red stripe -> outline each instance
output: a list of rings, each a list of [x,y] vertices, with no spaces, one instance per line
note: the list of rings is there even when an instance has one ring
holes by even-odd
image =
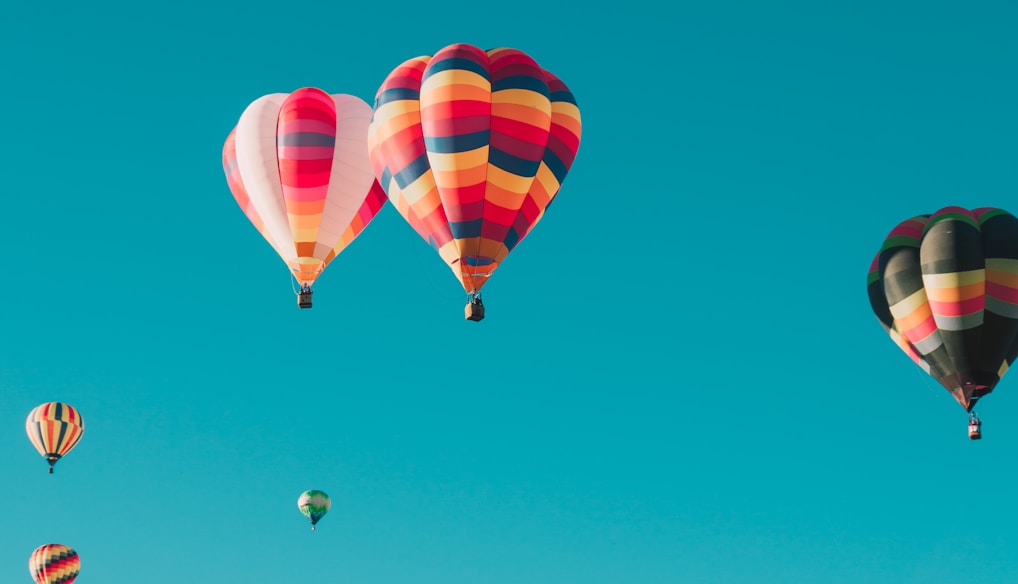
[[[986,294],[991,297],[1008,302],[1018,304],[1018,289],[1013,288],[1005,285],[987,280],[985,284],[986,288]]]
[[[973,298],[961,301],[954,301],[946,302],[929,300],[929,304],[934,315],[952,317],[969,315],[977,313],[983,310],[985,306],[985,297],[981,295]]]
[[[912,328],[903,332],[910,342],[917,344],[938,329],[932,315],[919,324]]]

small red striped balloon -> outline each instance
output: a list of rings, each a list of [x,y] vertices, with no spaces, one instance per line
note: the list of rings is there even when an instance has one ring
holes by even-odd
[[[80,560],[78,554],[70,547],[60,544],[46,544],[36,549],[32,554],[29,560],[29,570],[36,584],[71,584],[76,578],[80,570]]]
[[[85,428],[83,419],[75,408],[67,404],[58,402],[49,402],[40,405],[33,409],[29,414],[26,421],[26,431],[30,440],[40,454],[49,462],[50,468],[49,472],[53,473],[53,465],[77,445],[81,438]]]

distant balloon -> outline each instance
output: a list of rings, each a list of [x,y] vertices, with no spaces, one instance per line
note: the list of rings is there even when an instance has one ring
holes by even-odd
[[[951,393],[964,410],[971,412],[977,401],[992,391],[1018,355],[1018,219],[1002,209],[946,207],[930,215],[920,215],[902,222],[890,232],[872,263],[868,277],[868,292],[871,306],[883,327],[900,349]],[[978,417],[973,414],[972,420],[978,435]]]
[[[578,152],[581,134],[580,111],[572,93],[561,80],[523,52],[509,48],[482,49],[466,44],[453,44],[432,55],[408,59],[389,74],[377,92],[368,139],[371,161],[376,176],[399,213],[447,264],[470,298],[466,311],[467,320],[482,320],[481,289],[510,252],[534,229],[557,194]]]
[[[68,546],[60,544],[49,544],[38,547],[31,555],[29,561],[29,570],[36,584],[71,584],[76,578],[80,570],[80,560],[78,554]]]
[[[26,420],[26,431],[30,440],[37,450],[49,463],[50,467],[49,472],[53,474],[53,467],[58,460],[74,448],[80,440],[83,434],[85,426],[82,418],[75,408],[67,404],[56,402],[48,402],[38,406],[31,411]]]
[[[331,508],[331,500],[327,494],[319,490],[309,490],[301,494],[297,503],[300,512],[310,520],[312,530],[314,531],[317,523]]]
[[[261,97],[248,106],[224,143],[223,164],[229,188],[245,215],[285,262],[299,285],[298,304],[303,309],[311,306],[311,287],[328,264],[358,236],[384,205],[386,197],[373,175],[366,148],[366,138],[372,107],[356,96],[340,94],[330,95],[318,88],[302,88],[290,94],[276,93]]]

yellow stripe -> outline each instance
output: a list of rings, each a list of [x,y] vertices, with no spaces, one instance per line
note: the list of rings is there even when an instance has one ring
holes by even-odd
[[[524,196],[529,190],[535,178],[528,176],[520,176],[494,166],[492,166],[488,173],[488,182],[499,187],[503,190]]]
[[[925,289],[920,289],[908,297],[889,307],[891,314],[897,319],[906,316],[922,306],[927,305],[927,298]]]
[[[428,160],[431,169],[438,171],[450,172],[459,170],[463,168],[473,168],[487,165],[489,153],[489,146],[486,145],[473,150],[451,153],[429,153]]]
[[[542,118],[546,117],[550,118],[552,109],[550,100],[544,95],[528,89],[513,88],[496,91],[492,94],[493,110],[494,112],[499,104],[507,104],[528,106],[542,113]]]
[[[434,176],[429,169],[419,177],[402,189],[401,193],[406,200],[412,207],[416,207],[417,203],[423,199],[428,199],[435,198],[437,202],[438,196]],[[436,202],[427,204],[430,209],[437,207]],[[396,184],[394,179],[393,184]]]
[[[462,85],[490,91],[490,82],[484,77],[472,71],[461,69],[449,69],[433,74],[423,81],[420,92],[421,102],[435,102],[426,98],[431,91],[452,85]]]
[[[923,274],[922,278],[925,286],[928,288],[954,288],[985,281],[985,270],[982,269],[944,274]]]

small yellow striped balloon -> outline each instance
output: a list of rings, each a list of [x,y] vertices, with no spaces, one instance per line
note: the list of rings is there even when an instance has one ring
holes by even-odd
[[[50,402],[39,405],[29,413],[26,422],[26,431],[30,440],[37,450],[49,463],[50,467],[49,472],[53,473],[53,466],[58,460],[69,452],[80,440],[84,430],[84,422],[77,410],[70,405],[58,402]]]
[[[80,560],[78,554],[70,547],[60,544],[46,544],[36,549],[29,558],[29,570],[36,584],[71,584],[76,578],[80,570]]]

